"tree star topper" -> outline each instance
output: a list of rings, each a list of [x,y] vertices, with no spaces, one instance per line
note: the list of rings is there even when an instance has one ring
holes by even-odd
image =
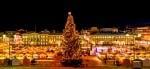
[[[68,12],[68,15],[71,15],[71,12]]]

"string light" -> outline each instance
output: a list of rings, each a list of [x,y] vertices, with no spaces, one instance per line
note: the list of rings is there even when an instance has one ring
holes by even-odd
[[[72,64],[68,61],[72,60],[76,60],[81,59],[81,52],[80,41],[81,43],[78,32],[76,30],[76,26],[74,22],[73,15],[72,17],[71,12],[68,12],[68,16],[64,31],[63,32],[63,37],[64,37],[62,42],[63,50],[62,48],[63,52],[62,58],[65,63],[66,61],[68,65],[69,63]]]

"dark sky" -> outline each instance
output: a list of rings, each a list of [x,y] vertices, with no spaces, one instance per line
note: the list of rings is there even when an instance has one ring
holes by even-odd
[[[73,16],[74,16],[75,21],[78,30],[82,29],[88,29],[89,27],[96,26],[100,28],[101,27],[122,27],[126,25],[133,25],[146,24],[150,24],[149,6],[145,4],[138,4],[119,2],[119,4],[117,3],[111,3],[104,2],[106,3],[100,2],[93,2],[91,1],[81,2],[78,0],[77,0],[73,2],[63,2],[57,1],[59,2],[37,3],[26,4],[22,3],[9,5],[7,4],[1,6],[0,21],[0,31],[12,30],[21,29],[21,28],[29,30],[34,30],[35,23],[37,27],[37,31],[44,30],[44,29],[53,30],[53,29],[61,31],[63,30],[66,22],[67,16],[68,11],[71,11]]]

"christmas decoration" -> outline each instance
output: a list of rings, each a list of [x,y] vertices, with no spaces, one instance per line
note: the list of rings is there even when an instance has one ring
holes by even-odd
[[[63,31],[63,39],[62,44],[63,48],[62,46],[63,53],[61,54],[63,54],[62,57],[62,65],[69,66],[77,66],[81,64],[82,63],[81,56],[81,52],[80,41],[81,43],[78,32],[76,29],[76,24],[75,26],[73,15],[72,17],[71,12],[68,12],[68,16],[67,21],[65,27],[65,29]]]

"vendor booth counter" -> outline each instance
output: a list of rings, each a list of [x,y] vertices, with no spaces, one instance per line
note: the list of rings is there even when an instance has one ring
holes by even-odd
[[[128,67],[129,66],[133,66],[134,62],[133,63],[134,59],[138,59],[141,60],[142,65],[140,66],[146,67],[150,67],[150,54],[127,54],[121,55],[123,54],[118,54],[112,55],[114,54],[109,54],[105,55],[107,54],[97,53],[99,54],[96,54],[99,59],[103,60],[103,63],[105,64],[104,60],[105,61],[106,61],[106,63],[106,64],[115,65],[117,64],[116,61],[122,66]],[[106,56],[107,56],[107,60],[106,60]]]
[[[41,53],[43,54],[11,54],[11,57],[16,56],[17,60],[13,60],[13,58],[9,58],[12,60],[12,66],[14,63],[14,65],[18,65],[16,64],[21,65],[30,65],[30,63],[32,59],[39,60],[49,60],[54,59],[54,54],[49,53],[45,54]],[[8,56],[8,54],[0,54],[0,64],[1,66],[5,64],[3,63],[7,63],[4,61]],[[26,57],[26,59],[23,58]],[[15,63],[15,62],[16,62],[17,63]]]

